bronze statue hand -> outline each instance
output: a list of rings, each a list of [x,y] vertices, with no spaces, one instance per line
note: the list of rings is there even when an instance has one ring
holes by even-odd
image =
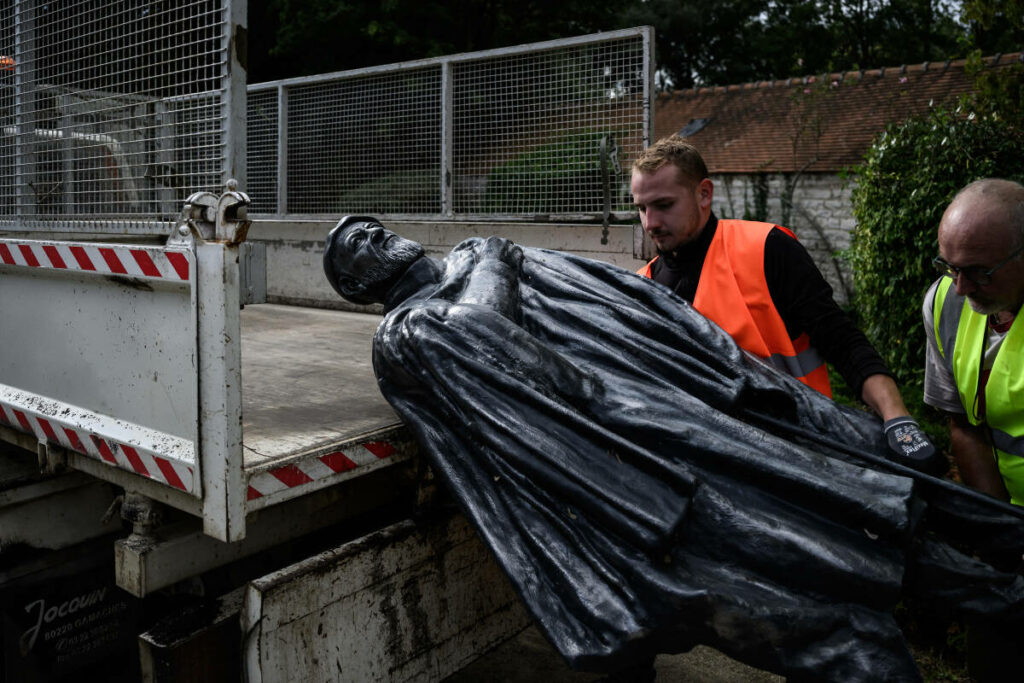
[[[522,249],[512,242],[496,236],[490,236],[484,242],[483,248],[480,250],[479,257],[480,261],[491,260],[495,260],[503,263],[511,267],[514,271],[518,272],[520,268],[523,258],[523,254]]]

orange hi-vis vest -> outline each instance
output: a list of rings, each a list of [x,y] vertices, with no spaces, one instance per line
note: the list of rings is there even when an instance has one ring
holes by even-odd
[[[795,239],[795,235],[787,228],[766,223],[737,220],[720,220],[704,261],[693,304],[697,311],[723,328],[743,348],[829,397],[831,390],[825,363],[805,332],[792,341],[784,323],[771,298],[764,271],[764,245],[769,232],[776,227]],[[656,257],[636,272],[649,279]]]

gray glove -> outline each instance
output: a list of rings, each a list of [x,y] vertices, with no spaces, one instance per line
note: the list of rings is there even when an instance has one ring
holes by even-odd
[[[939,477],[945,474],[948,469],[948,462],[943,454],[938,451],[927,436],[912,417],[904,416],[884,421],[883,428],[889,449],[896,456],[889,459],[916,470]]]

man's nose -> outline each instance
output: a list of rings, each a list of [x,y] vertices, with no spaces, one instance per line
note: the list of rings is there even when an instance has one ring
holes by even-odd
[[[641,216],[641,222],[644,229],[648,231],[651,231],[657,228],[660,224],[660,217],[657,211],[647,209]]]
[[[958,295],[964,296],[974,291],[978,287],[961,272],[958,272],[954,280],[955,288]]]

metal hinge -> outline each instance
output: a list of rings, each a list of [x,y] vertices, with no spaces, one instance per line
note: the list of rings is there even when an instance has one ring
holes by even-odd
[[[237,180],[231,179],[226,182],[225,192],[219,196],[209,192],[197,192],[187,199],[168,243],[191,243],[194,237],[207,242],[221,242],[231,246],[240,244],[245,241],[251,222],[247,217],[247,207],[251,203],[247,194],[237,190]]]

